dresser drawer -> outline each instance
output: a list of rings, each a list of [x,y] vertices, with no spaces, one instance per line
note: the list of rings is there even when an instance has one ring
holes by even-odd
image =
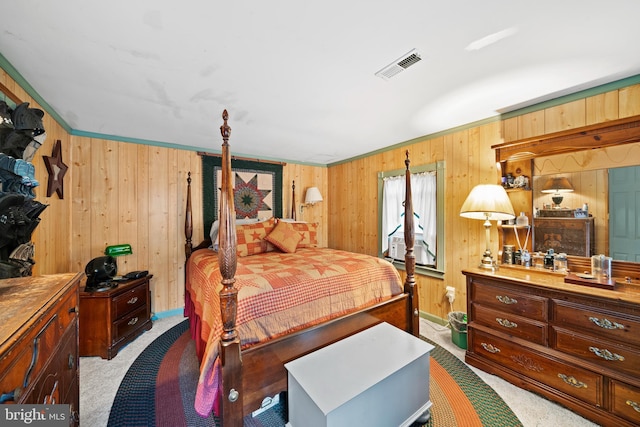
[[[506,368],[541,382],[557,390],[580,399],[593,405],[602,406],[603,392],[603,377],[597,373],[567,364],[544,355],[536,353],[509,341],[503,340],[475,329],[469,328],[471,347],[473,352]]]
[[[625,345],[616,343],[578,334],[573,331],[553,326],[552,329],[552,347],[565,353],[572,354],[586,360],[597,364],[602,367],[629,374],[637,377],[640,376],[640,352],[636,351]]]
[[[77,309],[77,292],[69,292],[62,298],[61,303],[57,304],[54,311],[50,311],[36,322],[30,331],[22,339],[22,345],[14,350],[3,355],[0,362],[0,393],[6,393],[16,390],[20,390],[19,394],[24,392],[23,388],[29,390],[43,369],[49,358],[59,344],[65,332],[70,331],[75,337]],[[22,394],[17,400],[25,399]]]
[[[552,300],[552,322],[561,327],[574,329],[581,333],[587,333],[591,332],[595,335],[602,336],[609,340],[616,340],[621,342],[635,344],[640,346],[640,318],[631,318],[603,311],[595,310],[584,306],[563,302],[565,301]]]
[[[76,377],[77,363],[76,357],[77,351],[77,335],[74,327],[69,329],[63,338],[59,348],[55,353],[54,357],[42,372],[37,382],[21,398],[21,403],[42,404],[53,404],[65,402],[69,402],[68,395]]]
[[[470,299],[472,302],[481,301],[483,305],[489,306],[502,312],[514,314],[543,322],[547,322],[548,310],[548,302],[547,298],[530,295],[502,287],[492,285],[490,281],[479,281],[475,278],[471,284],[471,292]]]
[[[513,314],[487,308],[473,302],[471,308],[474,321],[511,335],[519,337],[541,345],[547,345],[547,324]]]
[[[114,323],[113,330],[114,330],[113,343],[117,342],[139,328],[149,320],[147,313],[147,307],[145,306],[137,310],[120,319]]]
[[[611,410],[616,414],[633,422],[637,425],[640,425],[640,388],[635,387],[612,379],[611,384]]]
[[[113,316],[114,316],[113,320],[118,320],[135,310],[148,304],[148,290],[147,283],[145,282],[129,290],[121,295],[114,297],[112,303],[114,307]]]

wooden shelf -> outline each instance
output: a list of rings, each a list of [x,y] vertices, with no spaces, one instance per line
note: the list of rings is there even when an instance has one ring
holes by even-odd
[[[541,136],[518,140],[495,145],[490,148],[496,149],[496,158],[498,162],[528,159],[537,157],[578,151],[636,142],[640,141],[640,115],[602,123],[553,133]]]

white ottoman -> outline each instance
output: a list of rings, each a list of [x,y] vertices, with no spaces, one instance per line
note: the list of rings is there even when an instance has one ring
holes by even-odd
[[[385,322],[285,364],[288,374],[288,395],[289,427],[330,427],[378,426],[382,427],[409,426],[432,406],[429,397],[429,376],[430,352],[433,346]]]

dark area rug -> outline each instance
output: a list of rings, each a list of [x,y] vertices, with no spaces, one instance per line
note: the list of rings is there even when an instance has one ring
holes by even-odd
[[[194,344],[189,335],[186,319],[160,336],[143,351],[129,369],[120,386],[111,409],[108,427],[180,427],[220,427],[219,419],[212,415],[207,418],[200,417],[194,410],[195,392],[199,370]],[[432,402],[431,418],[424,427],[453,427],[458,426],[517,427],[522,425],[515,415],[502,399],[468,367],[448,351],[422,336],[421,338],[435,346],[431,354],[430,376],[430,398]],[[278,404],[254,417],[247,416],[243,424],[248,427],[283,427],[286,420],[286,394],[282,393]]]

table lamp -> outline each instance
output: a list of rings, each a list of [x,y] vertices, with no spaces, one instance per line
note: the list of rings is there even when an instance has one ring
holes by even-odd
[[[116,269],[117,267],[117,257],[125,255],[129,255],[133,254],[131,244],[119,244],[115,245],[107,246],[104,253],[105,255],[112,256],[116,262]]]
[[[554,204],[554,208],[560,209],[560,205],[563,199],[563,193],[573,192],[574,190],[569,180],[565,177],[556,177],[548,179],[541,192],[546,193],[552,193],[552,200]]]
[[[500,185],[482,184],[474,187],[463,204],[459,215],[466,218],[484,220],[485,233],[486,237],[486,249],[481,260],[480,267],[489,269],[494,268],[494,263],[492,254],[490,248],[490,234],[491,220],[507,220],[515,218],[515,213],[509,198],[504,188]]]

